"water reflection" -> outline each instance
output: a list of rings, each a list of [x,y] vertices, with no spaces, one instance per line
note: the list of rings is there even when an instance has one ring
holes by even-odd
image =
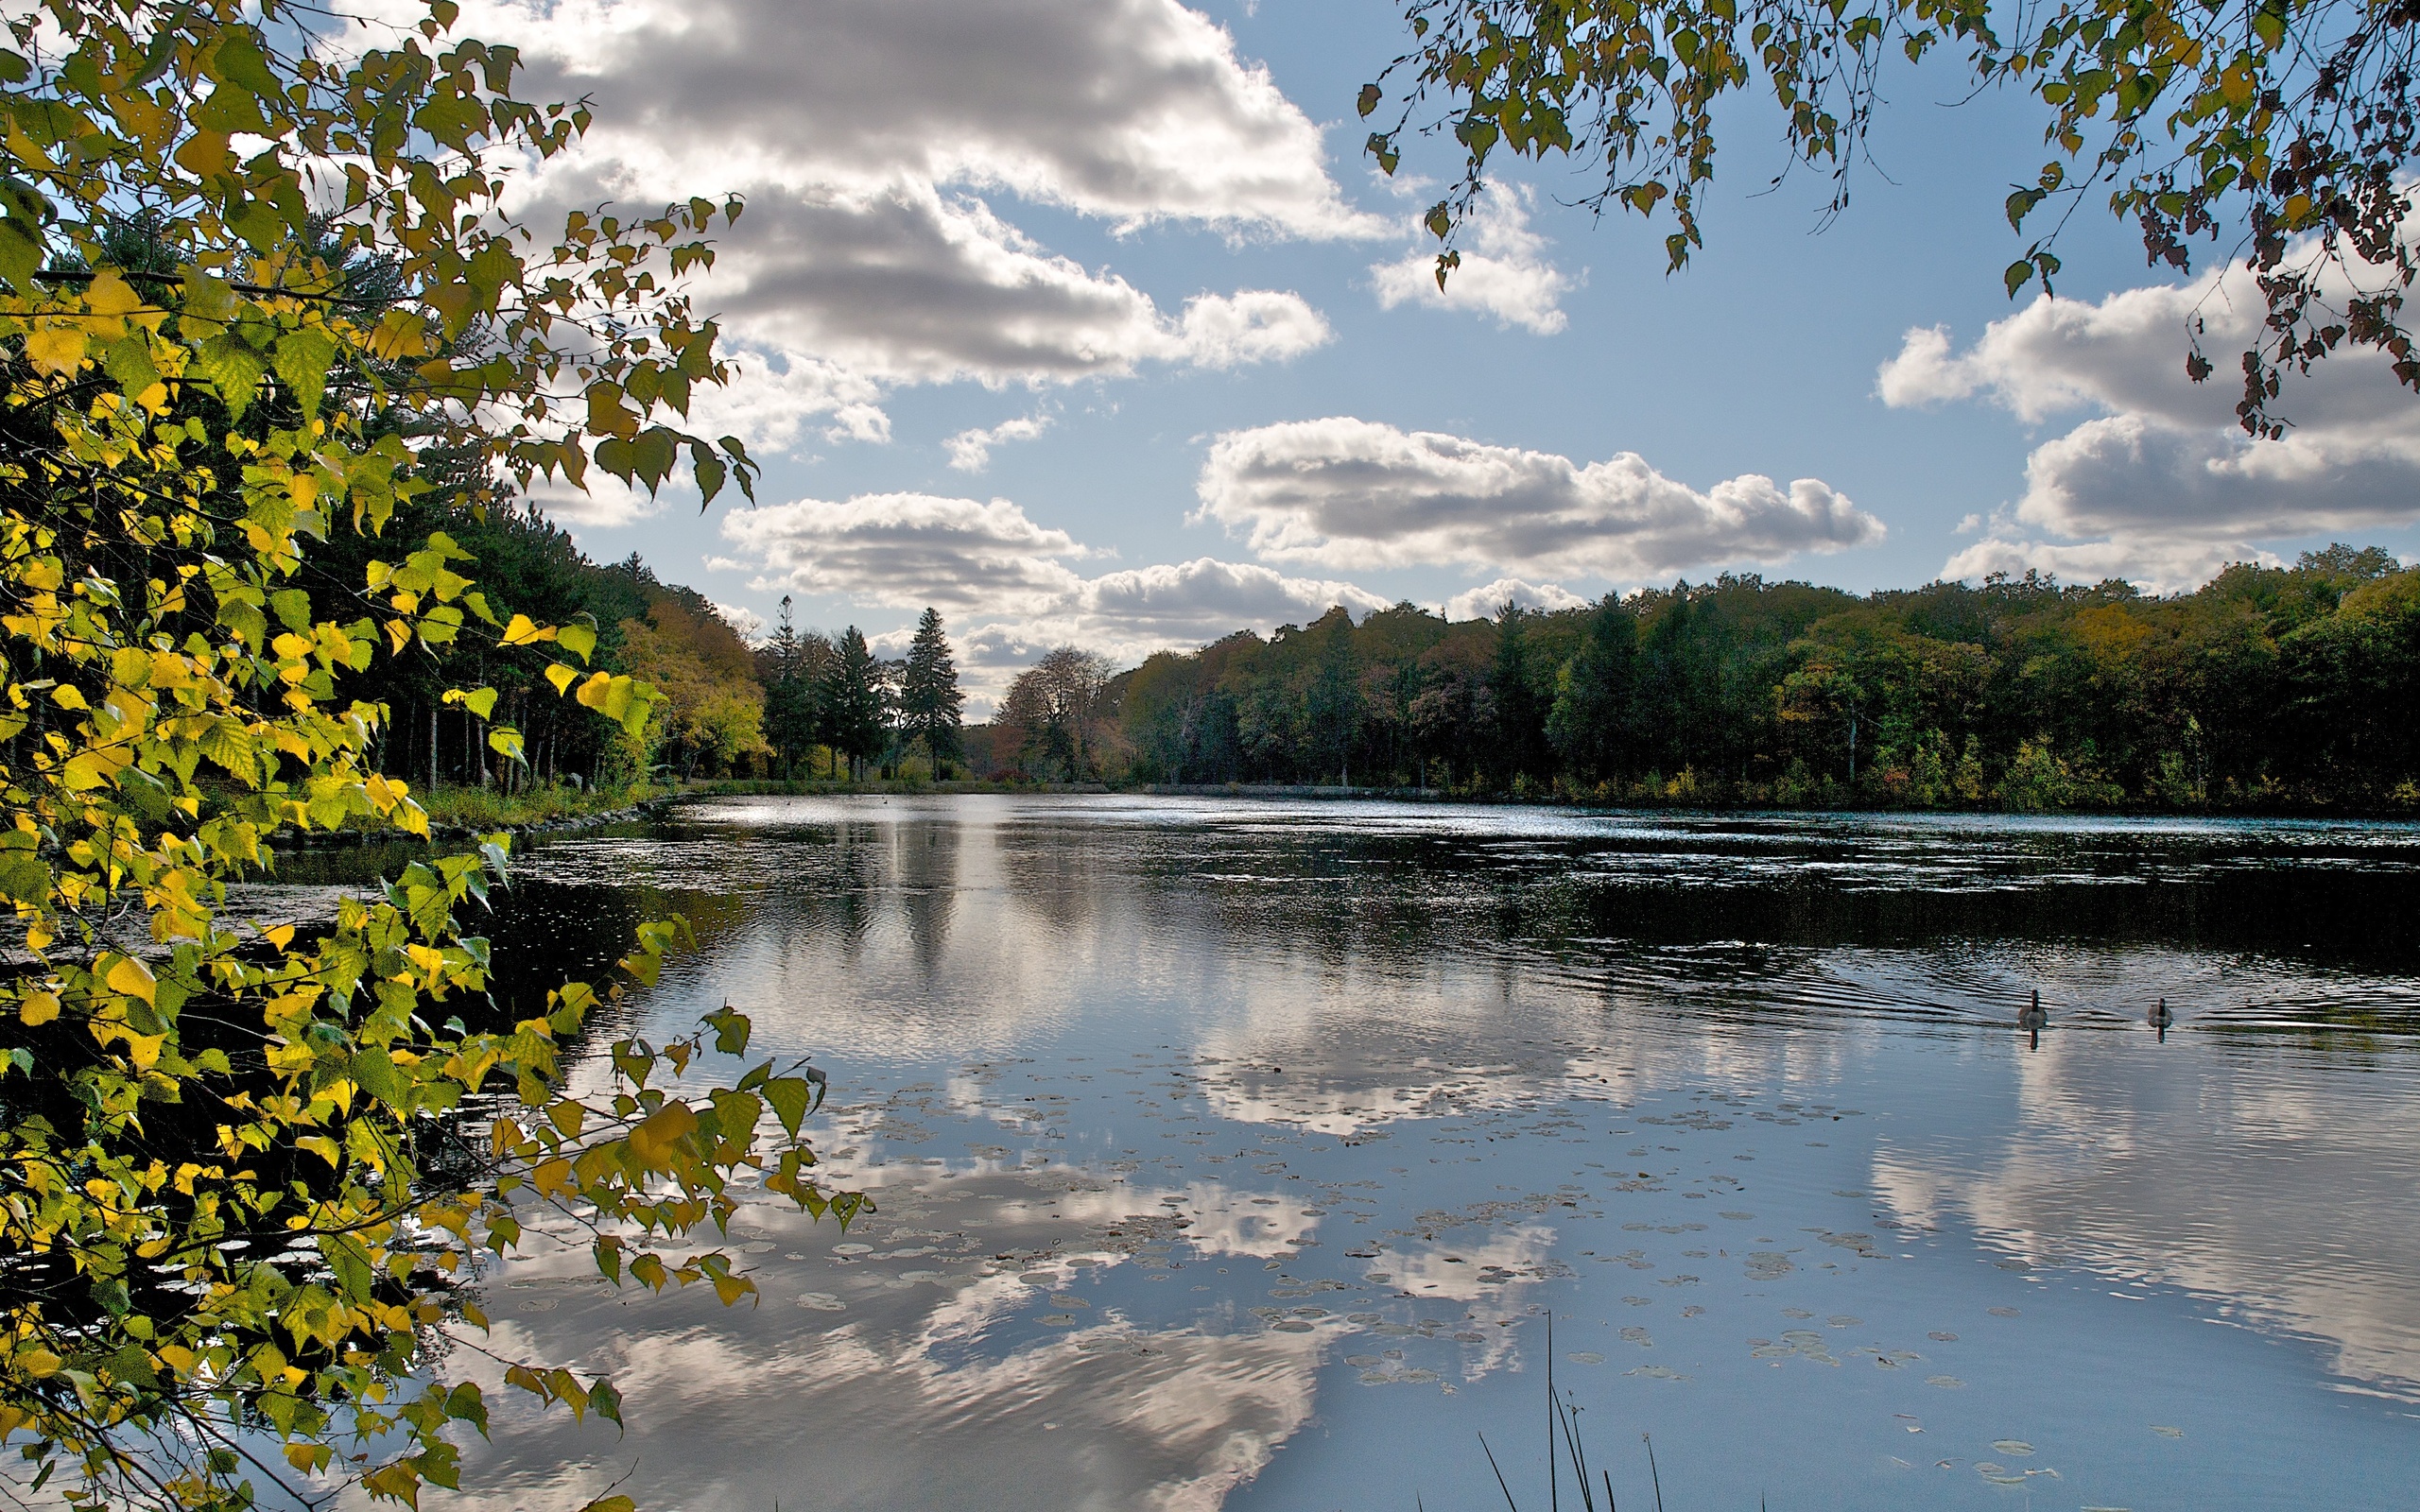
[[[557,842],[533,856],[511,909],[683,908],[708,927],[640,1009],[670,1023],[728,998],[754,1015],[767,1049],[816,1054],[842,1091],[820,1131],[837,1176],[875,1190],[882,1211],[848,1237],[757,1208],[734,1236],[765,1297],[735,1314],[697,1297],[633,1298],[585,1280],[576,1249],[504,1268],[503,1347],[615,1373],[631,1433],[517,1417],[468,1458],[484,1505],[576,1503],[615,1480],[660,1506],[1276,1507],[1481,1504],[1496,1493],[1471,1431],[1530,1444],[1545,1321],[1606,1450],[1653,1431],[1668,1493],[1702,1505],[1983,1506],[2020,1484],[2062,1505],[2383,1503],[2420,1452],[2420,1102],[2414,1101],[2420,836],[2404,827],[1598,818],[1542,812],[1115,801],[743,799],[697,805],[661,830]],[[1647,1496],[1644,1466],[1615,1459],[1621,1496]]]

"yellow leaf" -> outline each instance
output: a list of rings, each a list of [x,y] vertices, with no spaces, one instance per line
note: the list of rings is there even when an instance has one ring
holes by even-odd
[[[509,645],[520,645],[553,641],[558,633],[553,627],[540,627],[525,614],[515,612],[503,632],[502,644]]]
[[[548,665],[544,675],[561,696],[579,676],[575,668],[562,663]]]
[[[155,1003],[156,980],[148,968],[133,957],[118,956],[104,976],[105,984],[112,990],[142,999],[147,1005]]]
[[[57,996],[48,992],[37,992],[28,995],[20,1005],[19,1017],[26,1026],[38,1026],[57,1019],[60,1011],[60,1005]]]
[[[69,327],[53,326],[32,332],[26,338],[26,354],[40,371],[54,374],[71,375],[81,366],[86,347],[86,338],[82,332]]]
[[[675,1143],[697,1128],[695,1113],[684,1104],[670,1101],[633,1128],[628,1138],[631,1151],[646,1169],[664,1170],[669,1167]]]
[[[95,314],[107,317],[123,317],[142,307],[144,301],[114,270],[104,268],[93,278],[87,287],[85,301],[87,307]]]

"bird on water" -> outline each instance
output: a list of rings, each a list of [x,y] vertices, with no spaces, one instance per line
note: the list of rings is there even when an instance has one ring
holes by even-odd
[[[2039,1034],[2048,1022],[2048,1014],[2042,1005],[2038,989],[2034,989],[2031,994],[2030,1005],[2018,1014],[2018,1025],[2030,1033],[2030,1048],[2039,1049]]]

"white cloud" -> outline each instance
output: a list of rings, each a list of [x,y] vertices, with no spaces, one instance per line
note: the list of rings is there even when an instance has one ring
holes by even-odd
[[[716,558],[714,566],[754,571],[757,590],[784,589],[904,608],[932,605],[958,611],[978,608],[1013,613],[1039,611],[1064,600],[1081,580],[1063,559],[1088,554],[1065,532],[1038,525],[1009,500],[977,501],[911,493],[861,495],[842,503],[808,500],[728,512],[720,533],[742,553],[737,558]]]
[[[1876,393],[1893,406],[1913,407],[1983,395],[2031,424],[2080,410],[2100,412],[2036,447],[2028,460],[2026,490],[2012,514],[1944,568],[1952,576],[2029,565],[2080,576],[2121,576],[2160,591],[2192,587],[2230,560],[2266,558],[2259,542],[2401,525],[2420,519],[2420,408],[2370,352],[2335,355],[2294,383],[2285,398],[2297,423],[2282,440],[2250,440],[2235,422],[2241,384],[2227,373],[2233,355],[2257,338],[2265,304],[2248,274],[2233,266],[2187,283],[2125,289],[2096,303],[2044,298],[1990,326],[1970,350],[1958,352],[1945,327],[1913,329],[1877,376]],[[2204,321],[2204,349],[2223,369],[2204,385],[2191,383],[2183,366],[2194,319]]]
[[[1215,367],[1290,357],[1328,339],[1326,322],[1297,294],[1260,290],[1197,298],[1180,317],[1169,317],[1147,294],[1115,274],[1095,271],[1047,251],[973,196],[944,194],[927,182],[902,181],[868,189],[816,188],[754,198],[714,275],[717,302],[740,334],[785,351],[809,352],[866,384],[1048,382],[1127,374],[1146,361]]]
[[[1046,432],[1051,423],[1049,415],[1037,414],[1011,420],[987,429],[972,428],[948,437],[942,444],[950,456],[949,466],[956,470],[979,473],[988,467],[991,448],[1003,442],[1035,439]]]
[[[743,642],[753,644],[764,639],[768,627],[766,620],[754,611],[746,608],[712,603],[713,609],[739,636]]]
[[[1324,344],[1332,337],[1328,324],[1304,299],[1289,291],[1247,290],[1233,296],[1201,295],[1190,301],[1173,336],[1186,361],[1207,368],[1223,369],[1266,361],[1283,361]]]
[[[1263,558],[1357,568],[1437,564],[1631,580],[1697,565],[1778,561],[1804,551],[1831,551],[1880,541],[1885,527],[1819,479],[1798,479],[1786,490],[1760,474],[1741,474],[1703,492],[1662,475],[1633,452],[1585,465],[1563,456],[1341,417],[1226,433],[1213,442],[1198,484],[1201,516],[1246,534],[1251,548]]]
[[[1459,264],[1441,289],[1436,279],[1436,252],[1417,247],[1394,262],[1373,265],[1370,269],[1380,304],[1388,310],[1408,302],[1437,308],[1471,310],[1492,315],[1502,327],[1520,325],[1540,335],[1560,333],[1568,320],[1559,302],[1573,282],[1546,258],[1547,238],[1529,229],[1529,215],[1535,194],[1527,185],[1504,185],[1478,202]]]
[[[1389,600],[1342,580],[1289,576],[1267,566],[1201,558],[1084,576],[1067,563],[1098,556],[1062,530],[1040,525],[1007,499],[985,502],[914,494],[865,495],[840,503],[808,500],[727,514],[720,530],[734,551],[709,565],[752,574],[751,588],[763,593],[793,592],[900,609],[940,608],[960,626],[953,632],[972,694],[995,696],[1011,675],[1053,645],[1076,643],[1129,664],[1157,649],[1192,647],[1240,629],[1306,622],[1340,604],[1359,614],[1385,608]]]
[[[1556,584],[1533,584],[1517,578],[1504,577],[1453,596],[1443,606],[1444,616],[1450,624],[1475,619],[1494,619],[1508,600],[1526,610],[1550,611],[1583,607],[1593,601]]]
[[[1327,169],[1321,131],[1215,24],[1172,0],[830,0],[808,8],[759,0],[472,0],[463,29],[523,49],[525,98],[595,98],[596,125],[580,146],[517,181],[515,203],[542,217],[549,207],[743,194],[748,213],[724,233],[704,293],[734,341],[815,370],[819,382],[786,385],[787,445],[806,415],[831,416],[826,439],[887,439],[880,394],[900,385],[959,381],[1039,384],[1127,374],[1145,362],[1220,367],[1288,358],[1327,340],[1326,324],[1299,295],[1268,290],[1203,293],[1168,311],[1115,272],[1084,267],[1040,246],[980,196],[1005,195],[1109,222],[1121,232],[1166,221],[1209,228],[1229,235],[1326,239],[1386,234],[1387,222],[1347,205]]]

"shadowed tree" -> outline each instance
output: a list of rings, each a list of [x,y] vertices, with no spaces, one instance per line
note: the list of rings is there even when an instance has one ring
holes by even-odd
[[[942,764],[958,760],[961,754],[961,709],[964,702],[942,617],[929,606],[923,613],[900,680],[900,726],[904,738],[923,743],[938,773]]]

